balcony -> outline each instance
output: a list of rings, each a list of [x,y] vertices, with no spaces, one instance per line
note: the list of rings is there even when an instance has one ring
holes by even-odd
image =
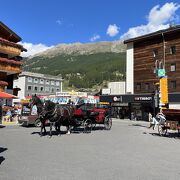
[[[8,75],[13,74],[17,74],[21,73],[21,68],[22,62],[13,60],[11,60],[4,58],[0,58],[0,71],[2,72],[6,72],[7,74]]]
[[[0,53],[8,54],[8,56],[9,58],[17,56],[19,56],[21,52],[23,49],[23,47],[21,45],[8,41],[4,39],[0,38]]]
[[[6,45],[4,45],[0,44],[0,53],[8,54],[9,56],[10,57],[19,56],[21,52],[21,48],[20,50],[19,48]]]

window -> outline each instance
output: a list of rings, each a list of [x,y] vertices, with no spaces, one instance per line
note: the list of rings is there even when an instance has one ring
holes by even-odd
[[[45,87],[45,92],[49,92],[50,90],[50,88],[49,87]]]
[[[171,46],[170,49],[170,54],[176,54],[176,46]]]
[[[51,85],[54,85],[54,81],[51,81]]]
[[[56,88],[56,91],[59,91],[59,88]]]
[[[137,83],[136,88],[137,90],[141,90],[141,84],[139,83]]]
[[[42,79],[40,79],[40,84],[44,84],[44,80]]]
[[[29,91],[31,91],[32,90],[32,86],[28,86],[27,89]]]
[[[46,84],[49,84],[49,80],[46,80]]]
[[[38,79],[36,78],[34,78],[34,83],[38,83]]]
[[[52,94],[54,92],[54,88],[52,88],[51,90]]]
[[[170,69],[171,73],[172,72],[176,71],[176,64],[171,64]]]
[[[60,82],[58,81],[56,81],[56,86],[59,86],[60,84]]]
[[[36,85],[34,88],[34,91],[38,91],[38,87]]]
[[[149,83],[145,83],[145,90],[148,91],[149,91],[150,87],[150,84]]]
[[[44,87],[40,87],[40,90],[41,92],[44,91]]]
[[[158,51],[159,50],[155,49],[153,51],[153,57],[157,57],[158,55]]]
[[[176,81],[170,81],[170,88],[172,89],[176,89]]]
[[[32,77],[28,77],[28,82],[32,82]]]

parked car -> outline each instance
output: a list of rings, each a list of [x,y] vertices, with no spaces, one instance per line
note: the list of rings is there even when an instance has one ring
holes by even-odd
[[[38,118],[37,111],[33,110],[36,108],[34,107],[35,108],[30,108],[29,105],[29,103],[25,104],[27,103],[23,104],[22,105],[21,116],[19,117],[18,122],[20,124],[23,126],[26,126],[33,125],[37,127],[40,127],[41,125],[40,119]]]

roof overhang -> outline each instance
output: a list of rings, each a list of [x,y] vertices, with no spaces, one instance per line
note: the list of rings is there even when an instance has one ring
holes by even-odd
[[[125,40],[124,39],[124,44],[132,43],[142,41],[146,39],[149,39],[162,36],[162,34],[164,35],[173,33],[180,32],[180,25],[176,25],[178,26],[170,27],[170,28],[158,31],[152,33],[137,37]]]
[[[22,40],[21,37],[20,37],[14,32],[3,23],[0,21],[0,36],[6,36],[2,38],[8,39],[8,40],[16,43]]]

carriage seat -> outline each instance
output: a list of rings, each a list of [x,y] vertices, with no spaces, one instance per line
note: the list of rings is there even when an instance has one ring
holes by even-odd
[[[93,117],[99,115],[99,112],[90,112],[90,117]]]

